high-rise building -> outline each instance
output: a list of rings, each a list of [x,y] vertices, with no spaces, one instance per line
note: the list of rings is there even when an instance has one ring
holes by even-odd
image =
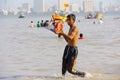
[[[57,6],[58,5],[54,5],[53,7],[52,5],[52,12],[54,12],[58,9]]]
[[[44,0],[34,0],[34,6],[33,11],[36,13],[40,13],[45,12],[45,5]]]
[[[44,12],[48,12],[49,8],[49,7],[50,6],[46,5],[43,7],[45,8]]]
[[[71,5],[70,6],[70,11],[73,12],[79,12],[79,8],[77,4],[73,4]]]
[[[31,12],[30,5],[29,3],[23,3],[22,6],[22,8],[25,12],[30,13]]]
[[[84,0],[83,3],[84,12],[94,12],[94,0]]]
[[[7,5],[7,0],[0,0],[0,10],[5,9]]]
[[[102,12],[103,12],[103,5],[102,1],[100,2],[99,3],[99,11]]]
[[[66,11],[69,11],[69,7],[65,7],[65,6],[69,6],[69,0],[58,0],[58,10],[60,10],[64,11],[66,8]]]

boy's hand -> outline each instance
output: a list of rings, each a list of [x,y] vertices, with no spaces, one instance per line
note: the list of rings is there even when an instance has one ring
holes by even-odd
[[[62,34],[64,32],[60,30],[55,30],[55,33],[58,34]]]

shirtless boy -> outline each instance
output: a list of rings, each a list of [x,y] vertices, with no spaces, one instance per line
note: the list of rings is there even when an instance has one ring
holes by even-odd
[[[62,75],[65,76],[66,71],[67,71],[72,74],[75,75],[77,75],[81,77],[84,77],[88,74],[84,72],[82,72],[75,70],[76,59],[78,54],[78,50],[77,46],[79,33],[78,28],[74,25],[76,17],[74,14],[69,14],[67,17],[67,21],[66,21],[69,26],[70,27],[69,32],[70,33],[66,34],[62,31],[55,31],[56,34],[59,34],[63,36],[67,43],[66,47],[65,48],[63,56],[62,69]]]

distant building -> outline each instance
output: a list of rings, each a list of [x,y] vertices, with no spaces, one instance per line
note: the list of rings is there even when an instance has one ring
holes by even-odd
[[[70,11],[73,12],[79,12],[79,8],[77,4],[73,4],[71,5],[70,6]]]
[[[66,11],[65,10],[65,5],[68,5],[69,6],[69,0],[58,0],[58,10]],[[67,13],[69,11],[69,7],[68,6],[66,9]]]
[[[102,12],[103,12],[103,2],[100,2],[99,5],[99,11]]]
[[[48,10],[48,12],[53,12],[52,9],[52,7],[49,7]]]
[[[94,0],[84,0],[83,3],[84,12],[94,12]]]
[[[49,8],[48,5],[44,5],[44,12],[48,12]]]
[[[36,13],[40,13],[45,12],[45,5],[44,0],[34,0],[34,6],[33,11]]]
[[[31,11],[30,4],[28,3],[24,3],[23,5],[22,3],[22,8],[24,12],[31,13]]]
[[[48,8],[48,12],[56,12],[58,10],[58,6],[57,5],[53,5],[55,6],[52,6]]]
[[[54,11],[58,10],[57,4],[56,6],[55,4],[52,8],[52,12],[56,12]]]
[[[0,11],[6,8],[7,6],[7,0],[0,0]]]

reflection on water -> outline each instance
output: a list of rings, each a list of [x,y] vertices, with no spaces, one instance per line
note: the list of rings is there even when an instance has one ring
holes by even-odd
[[[33,78],[40,80],[64,80],[64,79],[60,77],[61,75],[61,65],[63,52],[66,44],[65,40],[63,38],[59,39],[56,37],[58,36],[44,28],[29,28],[28,26],[31,20],[30,18],[22,19],[13,18],[10,18],[6,19],[0,19],[1,24],[0,25],[0,63],[0,80],[29,80],[34,80]],[[119,51],[120,45],[120,37],[119,39],[120,33],[119,34],[120,30],[119,24],[120,26],[119,20],[112,20],[114,19],[108,17],[104,19],[104,24],[102,25],[97,24],[93,24],[93,20],[87,20],[81,19],[81,23],[76,23],[81,33],[83,33],[85,38],[84,40],[80,40],[78,44],[79,52],[79,54],[77,60],[77,69],[81,71],[87,71],[93,73],[93,74],[100,73],[104,78],[112,76],[109,80],[111,79],[111,80],[115,78],[116,76],[116,79],[120,79],[119,75],[120,73],[120,60],[119,62],[120,56],[120,49]],[[67,74],[66,73],[67,77],[65,80],[78,80],[80,79],[76,77],[72,78],[68,76],[71,74]],[[31,19],[35,22],[42,19],[36,18]],[[65,30],[63,31],[67,32],[68,28],[67,24],[65,24]],[[98,78],[102,79],[100,75]],[[95,79],[97,78],[92,78]]]

